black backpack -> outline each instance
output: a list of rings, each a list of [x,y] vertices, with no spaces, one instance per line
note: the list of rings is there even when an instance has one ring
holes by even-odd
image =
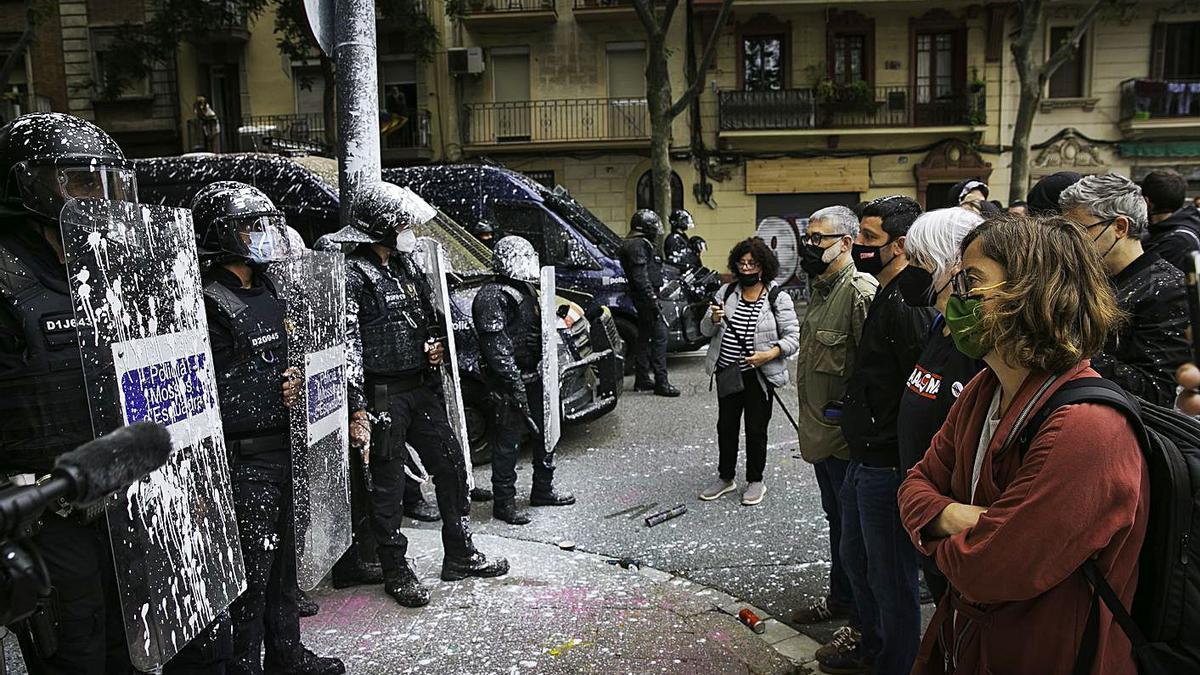
[[[1082,378],[1065,383],[1030,419],[1018,438],[1022,460],[1038,428],[1058,407],[1078,403],[1097,403],[1111,406],[1126,414],[1135,431],[1148,464],[1150,483],[1149,523],[1139,560],[1139,577],[1132,613],[1128,612],[1090,558],[1080,568],[1095,590],[1073,675],[1086,675],[1092,671],[1098,640],[1099,599],[1103,601],[1131,642],[1140,675],[1172,675],[1200,672],[1200,422],[1173,410],[1135,398],[1115,384],[1102,378]]]

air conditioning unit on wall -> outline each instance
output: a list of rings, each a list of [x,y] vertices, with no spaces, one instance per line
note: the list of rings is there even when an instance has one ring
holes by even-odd
[[[485,69],[482,47],[472,47],[470,48],[451,48],[447,50],[449,70],[450,75],[482,74]]]

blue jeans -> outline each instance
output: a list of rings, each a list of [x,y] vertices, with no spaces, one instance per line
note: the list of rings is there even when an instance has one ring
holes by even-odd
[[[917,554],[901,524],[896,494],[904,475],[898,469],[869,467],[851,461],[841,493],[843,531],[841,541],[841,553],[861,620],[862,648],[865,655],[874,656],[877,675],[904,675],[911,671],[919,647],[921,620],[920,613]]]
[[[840,543],[842,532],[842,511],[839,498],[849,461],[831,456],[813,465],[820,491],[822,507],[829,525],[829,534],[831,550],[831,566],[829,584],[829,598],[832,603],[849,608],[852,618],[851,625],[857,625],[857,614],[851,587],[843,564]]]

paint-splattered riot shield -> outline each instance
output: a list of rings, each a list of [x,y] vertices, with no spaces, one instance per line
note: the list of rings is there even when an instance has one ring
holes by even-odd
[[[106,508],[119,594],[131,660],[137,670],[156,671],[215,619],[246,587],[202,293],[191,214],[188,210],[101,200],[69,201],[60,214],[65,254],[95,435],[145,419],[164,424],[172,436],[173,452],[166,465],[111,499]]]
[[[543,388],[543,432],[545,448],[548,455],[553,453],[561,435],[560,417],[561,410],[558,347],[559,342],[555,272],[555,266],[546,266],[541,268],[540,277],[540,305],[542,324],[542,347],[541,376]]]
[[[428,280],[433,294],[432,302],[442,321],[440,326],[432,327],[430,332],[433,337],[444,340],[445,360],[440,368],[449,422],[463,452],[469,489],[474,489],[474,480],[471,469],[470,446],[467,432],[454,331],[455,314],[456,310],[451,304],[447,273],[448,264],[445,252],[441,244],[430,238],[419,238],[416,258]]]
[[[351,544],[346,354],[345,349],[345,261],[340,253],[304,251],[300,256],[272,266],[270,274],[279,281],[280,294],[286,300],[289,364],[303,374],[304,380],[300,401],[289,412],[291,439],[298,586],[308,591],[315,587]]]

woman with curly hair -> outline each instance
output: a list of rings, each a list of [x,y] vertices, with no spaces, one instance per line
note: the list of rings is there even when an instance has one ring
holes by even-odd
[[[742,498],[743,505],[755,505],[761,502],[766,492],[763,476],[766,458],[767,430],[772,411],[772,389],[787,385],[788,373],[785,360],[799,348],[799,325],[791,297],[781,292],[774,280],[778,272],[778,260],[764,240],[754,237],[739,242],[730,252],[727,265],[735,280],[720,287],[701,324],[702,333],[712,338],[706,361],[706,371],[718,381],[718,415],[719,479],[700,493],[701,500],[714,500],[736,489],[735,477],[741,420],[745,418],[747,487]]]
[[[898,490],[903,525],[920,551],[933,558],[951,586],[926,632],[914,673],[1073,673],[1092,603],[1092,590],[1080,567],[1090,558],[1127,607],[1132,603],[1137,580],[1137,558],[1146,532],[1149,491],[1147,469],[1135,433],[1126,417],[1114,407],[1086,403],[1061,406],[1023,440],[1024,424],[1064,383],[1097,375],[1087,359],[1100,351],[1120,314],[1094,245],[1082,227],[1058,216],[1046,219],[1007,218],[985,221],[963,239],[961,263],[944,316],[957,348],[970,358],[981,358],[988,366],[967,385],[925,454]],[[1098,612],[1091,674],[1107,675],[1136,673],[1130,642],[1109,612]]]

